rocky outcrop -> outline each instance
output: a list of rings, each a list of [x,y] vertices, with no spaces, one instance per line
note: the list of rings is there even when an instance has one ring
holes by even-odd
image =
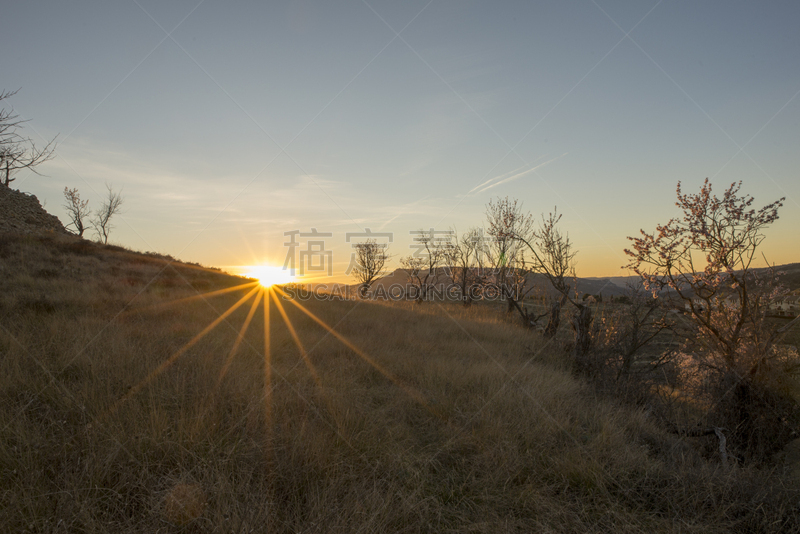
[[[46,233],[69,234],[57,217],[48,213],[40,204],[36,196],[20,192],[9,187],[0,185],[0,233],[12,233],[39,234]]]

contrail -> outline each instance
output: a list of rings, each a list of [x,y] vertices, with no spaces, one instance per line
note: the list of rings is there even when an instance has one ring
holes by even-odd
[[[483,187],[476,192],[480,193],[497,186],[517,179],[522,177],[535,171],[540,168],[545,166],[567,155],[569,153],[565,153],[560,156],[554,158],[544,162],[530,169],[501,180],[497,182],[487,186]]]

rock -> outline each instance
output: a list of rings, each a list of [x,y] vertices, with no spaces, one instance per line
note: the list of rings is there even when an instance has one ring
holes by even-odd
[[[47,233],[70,234],[56,216],[50,214],[42,208],[36,196],[20,192],[9,187],[0,185],[0,233],[47,234]]]

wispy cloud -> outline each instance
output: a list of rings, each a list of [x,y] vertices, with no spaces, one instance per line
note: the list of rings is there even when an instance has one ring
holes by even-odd
[[[470,190],[468,194],[483,192],[498,186],[518,179],[524,176],[528,175],[541,168],[567,155],[569,153],[565,153],[561,155],[541,163],[521,172],[517,172],[524,168],[524,166],[509,172],[490,179]]]

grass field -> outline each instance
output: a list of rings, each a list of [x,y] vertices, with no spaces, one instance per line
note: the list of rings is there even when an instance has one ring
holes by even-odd
[[[2,235],[0,249],[0,529],[7,532],[787,532],[800,529],[798,481],[780,469],[727,468],[701,457],[690,444],[658,429],[643,412],[602,398],[572,376],[561,347],[482,306],[340,301],[291,302],[245,281],[219,272],[82,241]]]

